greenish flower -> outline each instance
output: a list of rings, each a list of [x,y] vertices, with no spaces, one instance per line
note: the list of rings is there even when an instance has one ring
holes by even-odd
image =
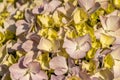
[[[1,32],[0,33],[0,43],[4,42],[5,40],[5,34]]]
[[[116,8],[120,8],[120,0],[112,0],[114,5],[115,5]]]
[[[43,69],[48,69],[49,67],[49,62],[50,60],[49,53],[45,52],[47,53],[44,53],[39,56],[38,55],[37,61],[40,62],[42,70]]]
[[[114,65],[114,60],[112,56],[110,55],[112,54],[107,54],[104,59],[104,67],[108,68],[112,68]]]
[[[88,18],[88,16],[86,12],[81,8],[76,8],[74,12],[73,13],[73,17],[75,24],[80,24],[78,23],[83,22],[87,20]]]

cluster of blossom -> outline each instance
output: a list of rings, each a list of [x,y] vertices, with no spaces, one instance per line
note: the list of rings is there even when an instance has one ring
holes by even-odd
[[[120,80],[120,0],[0,0],[0,80]]]

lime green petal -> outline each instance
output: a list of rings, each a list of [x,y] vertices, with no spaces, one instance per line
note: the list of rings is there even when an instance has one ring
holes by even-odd
[[[111,45],[115,40],[115,38],[114,37],[103,34],[101,34],[100,41],[102,45],[103,48],[109,47],[109,45]]]
[[[78,8],[74,11],[73,16],[73,17],[75,24],[80,24],[78,23],[82,22],[86,21],[88,17],[86,12],[81,8]]]
[[[111,55],[112,54],[107,54],[104,59],[104,67],[108,68],[112,68],[114,65],[114,61]]]
[[[45,53],[41,54],[38,58],[37,61],[40,62],[42,70],[43,69],[48,69],[49,65],[50,58],[49,57],[49,53]]]

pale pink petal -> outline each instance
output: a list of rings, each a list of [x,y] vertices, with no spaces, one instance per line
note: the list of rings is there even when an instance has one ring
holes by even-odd
[[[70,54],[70,58],[71,57],[75,59],[79,59],[82,58],[86,56],[86,52],[80,50],[76,50],[76,51],[73,52],[75,53]]]
[[[88,11],[89,16],[90,15],[95,12],[95,11],[101,7],[99,3],[97,1],[92,8]]]
[[[7,30],[11,31],[15,33],[16,29],[15,25],[15,21],[10,19],[9,19],[4,22],[4,26],[5,30]]]
[[[30,23],[32,23],[34,19],[34,15],[32,13],[29,9],[25,9],[25,15],[24,13],[25,17],[25,20]]]
[[[67,37],[64,41],[63,48],[69,48],[75,50],[76,48],[77,43],[73,40],[71,39],[67,39]]]
[[[56,75],[51,75],[51,79],[49,80],[62,80],[66,77],[64,75],[54,76]]]
[[[20,68],[18,63],[15,63],[17,64],[13,64],[12,67],[11,65],[9,69],[11,77],[13,80],[16,79],[16,80],[21,78],[26,74],[27,70],[26,68],[21,68],[23,69]]]
[[[21,43],[15,43],[12,47],[12,49],[17,50],[22,50],[21,45]]]
[[[114,10],[114,11],[107,15],[105,16],[107,17],[114,16],[118,16],[120,12],[118,11],[120,10]]]
[[[110,18],[109,16],[106,22],[107,26],[107,30],[114,31],[118,30],[120,27],[120,17],[116,16],[111,16]]]
[[[66,52],[70,55],[74,53],[75,51],[75,49],[73,48],[66,48]],[[76,48],[76,47],[75,46],[75,48]]]
[[[70,73],[73,75],[79,76],[80,71],[80,67],[76,66],[74,68],[73,66],[70,70]]]
[[[62,75],[66,73],[67,71],[67,69],[65,68],[61,68],[59,67],[55,69],[54,72],[56,75]]]
[[[26,37],[26,39],[29,39],[33,41],[38,44],[40,40],[40,36],[35,33],[29,33]]]
[[[115,65],[113,67],[114,79],[119,80],[120,76],[120,61],[116,60],[114,60],[115,64],[114,62]]]
[[[55,74],[57,75],[61,75],[66,73],[68,69],[67,65],[66,60],[65,58],[61,56],[57,56],[57,57],[52,58],[49,63],[50,67],[51,68],[55,70]]]
[[[57,0],[52,0],[48,5],[49,8],[47,8],[51,11],[49,12],[53,12],[56,8],[62,4],[61,1]]]
[[[107,9],[109,1],[107,0],[96,0],[96,2],[100,3],[101,7],[101,8],[106,9]]]
[[[28,52],[25,56],[23,61],[23,65],[27,67],[28,64],[33,61],[33,58],[35,53],[32,51]]]
[[[119,60],[120,60],[120,46],[115,49],[110,53],[114,59]]]
[[[17,36],[23,33],[29,29],[29,25],[27,24],[28,23],[23,20],[19,20],[15,23],[16,27],[16,34]]]
[[[85,42],[84,44],[80,46],[80,50],[85,52],[89,51],[91,47],[89,42]]]
[[[107,17],[101,16],[99,16],[100,18],[101,23],[103,28],[105,29],[103,30],[107,30],[107,24],[106,23]]]
[[[76,40],[76,41],[80,47],[82,45],[86,42],[90,42],[89,43],[91,42],[90,35],[88,34],[85,35],[81,37],[78,37]]]
[[[27,52],[31,51],[33,49],[34,45],[33,46],[33,41],[29,40],[25,41],[22,45],[22,48]]]
[[[18,80],[30,80],[30,74],[27,74],[25,75]]]
[[[48,76],[47,75],[44,71],[40,71],[39,73],[35,74],[31,73],[31,76],[32,80],[48,80]]]
[[[28,64],[28,68],[30,69],[30,72],[35,73],[35,74],[40,72],[40,64],[37,62],[31,62]]]
[[[32,13],[35,14],[40,14],[44,9],[45,8],[41,5],[42,6],[37,6],[33,8]]]
[[[84,8],[86,11],[93,7],[95,4],[95,0],[78,0],[80,6]]]

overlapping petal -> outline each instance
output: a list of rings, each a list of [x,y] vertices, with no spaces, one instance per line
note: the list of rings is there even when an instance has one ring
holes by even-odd
[[[57,75],[61,75],[66,73],[68,69],[65,57],[60,56],[56,56],[58,57],[53,57],[55,58],[51,59],[49,63],[50,67],[50,68],[54,69],[55,74]]]
[[[91,40],[90,42],[90,36],[88,35],[87,35],[74,39],[67,39],[67,37],[64,41],[63,48],[65,48],[67,53],[71,56],[69,57],[75,58],[73,59],[77,59],[82,58],[86,56],[86,52],[90,50],[91,46],[90,44]]]

